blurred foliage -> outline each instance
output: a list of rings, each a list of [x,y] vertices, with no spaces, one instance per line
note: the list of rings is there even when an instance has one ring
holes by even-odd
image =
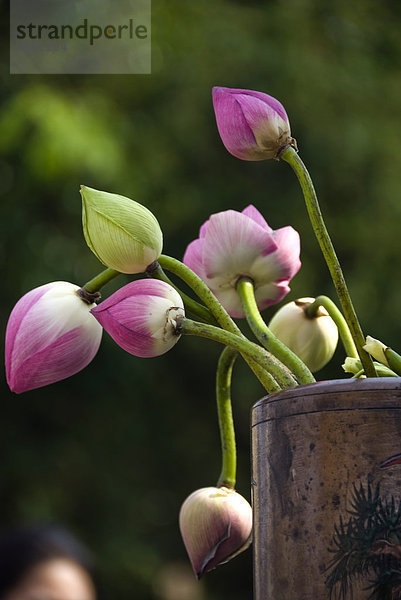
[[[297,181],[286,164],[273,161],[258,163],[241,162],[226,153],[217,133],[211,102],[212,85],[258,89],[274,95],[284,103],[304,161],[312,173],[326,219],[343,266],[364,330],[399,349],[401,324],[394,311],[401,303],[401,283],[393,273],[400,254],[401,188],[401,77],[400,4],[384,0],[334,0],[200,1],[158,0],[152,7],[152,76],[9,76],[5,37],[1,78],[3,98],[0,114],[1,257],[3,265],[1,320],[4,330],[8,314],[20,296],[33,287],[59,279],[83,284],[102,268],[86,246],[81,233],[79,183],[133,197],[156,213],[165,235],[165,252],[179,258],[210,213],[254,203],[274,229],[291,223],[301,234],[303,267],[293,282],[289,299],[325,293],[334,298],[332,285],[307,219]],[[97,358],[82,373],[64,382],[18,396],[11,394],[3,381],[0,445],[2,458],[0,506],[1,524],[54,518],[71,527],[97,555],[101,598],[154,600],[241,599],[252,598],[251,552],[247,552],[192,585],[177,523],[180,504],[191,490],[216,483],[220,467],[219,442],[214,403],[214,374],[219,348],[206,340],[182,339],[170,354],[154,360],[135,359],[123,353],[106,334]],[[263,391],[244,365],[238,363],[234,377],[234,399],[239,455],[238,491],[249,498],[249,411]],[[342,349],[319,378],[341,378]],[[128,279],[123,277],[104,289],[105,296]]]

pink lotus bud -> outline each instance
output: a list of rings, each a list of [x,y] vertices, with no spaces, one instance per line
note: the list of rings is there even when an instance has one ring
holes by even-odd
[[[180,336],[176,334],[176,322],[177,318],[184,315],[184,306],[180,296],[173,287],[163,281],[143,279],[134,281],[121,288],[100,304],[92,309],[92,313],[117,344],[131,354],[141,357],[154,357],[165,353],[175,345]]]
[[[300,241],[298,233],[290,226],[284,227],[275,231],[271,229],[257,209],[251,205],[240,212],[229,210],[212,215],[201,227],[199,238],[189,244],[184,255],[183,262],[193,270],[209,287],[232,317],[244,317],[240,298],[235,288],[239,277],[248,276],[253,280],[255,288],[255,298],[260,310],[277,303],[290,291],[288,283],[300,268]]]
[[[12,391],[19,393],[47,385],[66,378],[83,369],[94,357],[100,345],[102,329],[90,313],[93,304],[88,304],[76,293],[80,286],[60,281],[47,284],[31,290],[18,301],[10,315],[6,330],[5,355],[7,383]]]
[[[274,98],[262,92],[240,89],[233,89],[222,87],[214,87],[212,93],[217,126],[222,140],[227,150],[236,157],[244,160],[255,161],[276,158],[288,145],[295,145],[295,141],[291,136],[289,121],[285,110],[281,103]]]
[[[232,489],[212,487],[207,487],[195,491],[186,499],[181,508],[179,518],[181,534],[195,574],[199,578],[205,573],[226,562],[247,548],[251,544],[252,522],[252,509],[248,502],[239,494]]]

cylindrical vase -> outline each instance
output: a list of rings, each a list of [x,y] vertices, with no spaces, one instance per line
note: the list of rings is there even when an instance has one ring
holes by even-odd
[[[254,600],[401,600],[401,378],[370,378],[358,380],[341,380],[313,383],[271,395],[258,402],[252,409],[252,496],[254,512]]]

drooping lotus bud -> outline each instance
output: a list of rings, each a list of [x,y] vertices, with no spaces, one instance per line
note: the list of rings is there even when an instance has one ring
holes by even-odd
[[[234,156],[243,160],[258,161],[277,157],[288,145],[295,145],[295,141],[291,136],[289,120],[285,110],[281,103],[271,96],[261,92],[243,89],[234,89],[222,87],[214,87],[212,92],[213,102],[217,125],[220,136],[227,150]]]
[[[385,353],[387,346],[380,341],[368,335],[366,338],[366,343],[363,347],[366,352],[367,352],[380,363],[388,367],[390,366],[387,358]]]
[[[9,387],[12,391],[19,393],[47,385],[66,378],[83,369],[95,357],[101,341],[102,328],[89,311],[95,304],[87,304],[77,293],[79,286],[66,282],[59,281],[43,285],[30,291],[19,300],[12,311],[7,325],[5,347],[6,376]]]
[[[331,359],[335,351],[338,340],[338,328],[324,307],[320,307],[315,317],[309,317],[304,310],[313,302],[315,298],[301,298],[282,307],[273,317],[269,324],[271,331],[307,365],[312,372],[316,372],[325,366]]]
[[[183,260],[209,287],[232,317],[245,317],[239,295],[236,289],[237,282],[240,277],[247,276],[253,280],[255,292],[255,299],[260,310],[278,302],[290,291],[289,282],[300,268],[300,240],[298,234],[290,225],[273,231],[256,208],[250,205],[241,212],[229,210],[214,214],[201,226],[199,238],[191,242],[186,249]]]
[[[120,347],[132,354],[139,357],[154,357],[165,353],[175,345],[180,336],[176,334],[177,317],[184,317],[184,308],[182,300],[177,291],[167,283],[157,280],[144,279],[134,281],[121,288],[90,311]]]
[[[226,562],[247,548],[251,542],[252,524],[252,509],[248,502],[239,494],[233,490],[227,488],[207,487],[195,491],[186,499],[181,508],[179,518],[180,531],[195,574],[199,578],[205,573]]]
[[[82,215],[84,236],[89,247],[103,264],[123,273],[141,273],[160,256],[162,248],[162,234],[159,224],[154,216],[148,209],[136,202],[126,197],[81,186],[81,191],[83,211]]]

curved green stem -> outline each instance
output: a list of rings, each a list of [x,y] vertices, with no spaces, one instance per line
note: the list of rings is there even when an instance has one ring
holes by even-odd
[[[172,286],[180,295],[184,303],[186,311],[198,319],[205,322],[215,325],[217,325],[217,322],[208,308],[199,303],[180,290],[170,279],[163,270],[159,263],[157,261],[147,268],[146,272],[148,276],[165,282]]]
[[[179,277],[191,288],[204,303],[222,328],[245,339],[245,337],[237,326],[202,279],[195,274],[191,269],[181,262],[176,259],[165,255],[161,255],[158,260],[159,265],[165,268]],[[265,389],[269,393],[276,391],[280,388],[275,381],[272,376],[256,363],[249,358],[246,354],[243,357]]]
[[[85,284],[83,287],[86,291],[90,293],[94,293],[98,291],[102,287],[115,277],[121,274],[120,272],[115,270],[111,268],[107,268],[100,273]]]
[[[226,347],[221,354],[218,363],[216,378],[216,396],[218,417],[222,454],[222,466],[220,475],[217,483],[217,487],[226,487],[231,489],[235,489],[236,477],[236,464],[237,460],[236,451],[235,433],[232,413],[231,394],[231,387],[232,369],[238,353],[230,347]]]
[[[346,356],[353,358],[358,358],[358,353],[346,321],[344,317],[333,301],[328,296],[321,295],[316,298],[314,302],[309,305],[305,310],[306,315],[312,318],[317,314],[320,306],[324,307],[336,325],[345,350]]]
[[[222,328],[238,335],[242,335],[240,330],[217,299],[200,277],[194,273],[191,269],[181,262],[176,259],[165,255],[161,255],[158,260],[159,264],[182,279],[196,294],[210,310],[217,321]]]
[[[264,321],[259,311],[255,298],[253,281],[247,277],[243,277],[238,280],[237,289],[247,321],[251,329],[261,344],[287,367],[289,368],[300,384],[304,384],[311,383],[316,381],[309,369],[298,356],[294,353],[273,334]]]
[[[184,334],[195,335],[213,340],[228,346],[238,351],[245,357],[247,356],[273,376],[277,383],[284,389],[296,387],[297,383],[290,373],[285,372],[280,363],[273,357],[268,354],[266,350],[243,337],[205,323],[199,323],[186,318],[181,318],[177,324],[177,333]]]
[[[242,358],[248,365],[263,387],[265,391],[269,393],[273,393],[281,390],[282,389],[272,375],[262,367],[246,355],[241,354]]]
[[[387,367],[381,364],[375,364],[375,368],[378,376],[381,377],[399,377],[399,375]],[[364,376],[365,374],[364,369],[359,370],[355,375],[353,375],[352,379],[358,379]]]
[[[343,273],[333,245],[323,219],[313,184],[307,169],[294,148],[289,147],[282,153],[280,157],[290,164],[298,178],[302,189],[311,223],[330,272],[334,284],[340,301],[341,306],[366,374],[368,377],[375,377],[376,374],[372,359],[364,349],[365,339],[349,294]]]

